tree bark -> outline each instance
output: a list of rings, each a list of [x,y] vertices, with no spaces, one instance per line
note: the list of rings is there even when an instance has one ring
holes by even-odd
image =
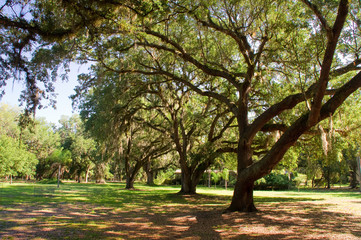
[[[179,193],[184,194],[196,194],[196,189],[199,182],[203,174],[206,170],[213,162],[213,157],[208,159],[207,159],[203,162],[202,163],[195,166],[188,166],[185,164],[183,164],[181,170],[182,170],[181,181],[181,189]]]
[[[150,185],[154,185],[154,172],[151,167],[151,163],[150,159],[144,164],[143,168],[147,176],[147,184]]]
[[[188,171],[184,171],[182,168],[181,181],[181,189],[179,193],[184,194],[196,194],[196,187],[199,181],[194,181],[197,179],[193,176],[192,178],[192,174],[189,174],[189,169]]]
[[[257,210],[254,204],[253,195],[254,181],[258,178],[256,178],[251,174],[249,174],[248,167],[252,165],[253,161],[252,160],[252,152],[250,144],[245,141],[240,140],[238,145],[237,152],[238,163],[237,168],[237,179],[232,199],[231,205],[227,208],[225,212],[232,212],[236,211],[243,212],[253,212]]]
[[[95,176],[96,178],[96,183],[106,183],[105,178],[104,180],[105,170],[105,163],[97,163],[96,166]]]
[[[139,171],[144,163],[143,161],[137,161],[134,167],[131,167],[128,161],[128,166],[126,170],[126,189],[134,189],[134,183],[137,175]]]
[[[89,172],[90,170],[90,165],[89,165],[86,170],[85,181],[85,183],[88,183]]]
[[[148,171],[147,173],[146,171],[147,177],[147,184],[150,185],[154,185],[154,172],[152,171]]]
[[[127,176],[126,179],[126,187],[124,188],[129,189],[134,189],[134,185],[135,179],[133,176]]]
[[[233,212],[237,211],[242,212],[253,212],[257,211],[257,210],[254,204],[253,195],[254,181],[249,181],[248,179],[241,176],[242,177],[238,177],[235,187],[235,188],[231,204],[225,211],[226,212]]]

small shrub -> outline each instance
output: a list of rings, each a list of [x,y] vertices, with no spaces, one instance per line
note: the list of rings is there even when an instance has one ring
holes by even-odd
[[[293,186],[293,182],[288,179],[288,176],[281,174],[272,172],[268,175],[260,179],[255,182],[255,187],[253,187],[257,190],[270,190],[268,189],[277,190],[285,190],[289,189],[290,186]]]
[[[161,184],[168,185],[175,185],[176,183],[175,177],[176,178],[174,171],[167,171],[165,172],[159,172],[154,180],[154,183],[157,185],[163,185]]]

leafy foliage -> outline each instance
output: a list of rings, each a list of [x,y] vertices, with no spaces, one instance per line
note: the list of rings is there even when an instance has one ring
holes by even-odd
[[[25,145],[19,143],[14,139],[5,135],[0,135],[0,176],[7,176],[11,175],[16,176],[30,176],[34,174],[35,168],[38,161],[33,153],[27,151]]]
[[[260,190],[271,190],[269,189],[276,190],[286,190],[291,188],[295,184],[289,178],[287,175],[275,172],[273,172],[268,175],[260,179],[255,182],[255,189]]]

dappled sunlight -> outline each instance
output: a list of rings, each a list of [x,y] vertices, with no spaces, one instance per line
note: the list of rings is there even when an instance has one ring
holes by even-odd
[[[182,216],[173,218],[168,221],[173,222],[177,224],[178,225],[188,225],[186,226],[193,224],[197,222],[197,218],[195,216],[191,215],[185,215],[187,216]]]
[[[234,224],[239,224],[239,232],[247,233],[251,236],[262,236],[262,239],[273,239],[276,235],[278,239],[357,239],[361,236],[360,223],[361,218],[355,218],[351,215],[345,215],[342,217],[335,213],[328,211],[329,208],[334,209],[332,205],[325,207],[320,204],[314,204],[313,202],[305,203],[283,203],[276,206],[263,204],[259,208],[260,212],[247,214],[248,213],[233,213],[223,217],[229,226],[234,226]],[[310,211],[301,211],[305,208]],[[284,234],[284,238],[280,236]]]
[[[54,191],[49,187],[50,191],[46,192],[46,187],[42,187],[42,194],[53,196],[46,199],[54,200],[47,203],[36,194],[32,195],[33,189],[24,188],[16,193],[16,197],[11,200],[6,197],[2,199],[4,203],[1,210],[0,233],[1,238],[28,239],[56,239],[65,237],[72,239],[231,239],[359,239],[361,235],[361,223],[360,202],[357,195],[349,194],[335,196],[327,193],[269,192],[259,191],[255,192],[256,205],[260,211],[252,213],[236,213],[222,214],[223,210],[228,206],[231,195],[222,195],[211,189],[209,194],[202,188],[202,194],[190,195],[182,195],[178,194],[170,188],[144,188],[140,191],[119,190],[119,185],[107,186],[99,195],[98,188],[91,185],[81,187],[81,192],[76,184],[65,186],[66,190]],[[23,194],[27,196],[27,201],[18,202],[13,199],[23,199]],[[75,196],[80,196],[87,198],[80,200]],[[75,188],[73,193],[70,188]]]

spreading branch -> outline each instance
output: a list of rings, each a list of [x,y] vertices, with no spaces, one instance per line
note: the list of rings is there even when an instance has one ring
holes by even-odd
[[[248,139],[252,140],[257,133],[259,131],[273,118],[278,115],[287,110],[294,108],[298,104],[310,98],[314,95],[315,89],[315,85],[311,85],[305,93],[300,93],[288,96],[281,101],[275,104],[270,107],[254,120],[247,130],[246,135]],[[339,90],[335,89],[330,89],[325,92],[325,94],[330,95],[334,94]]]
[[[236,79],[235,75],[227,71],[212,68],[200,62],[188,53],[186,51],[183,47],[176,42],[172,40],[168,37],[158,32],[153,31],[147,28],[144,32],[159,39],[163,42],[172,46],[174,48],[170,48],[162,45],[146,43],[141,43],[144,45],[155,48],[161,50],[167,51],[181,58],[185,61],[191,63],[206,74],[217,77],[221,77],[226,79],[234,86],[240,91],[241,85]]]
[[[313,126],[308,125],[308,120],[310,113],[306,113],[306,114],[300,117],[297,121],[293,123],[273,146],[269,152],[259,161],[254,164],[241,174],[243,174],[254,177],[255,180],[269,173],[278,162],[281,161],[284,155],[289,148],[298,140],[300,136],[306,132]],[[320,113],[320,117],[317,123],[327,118],[335,112],[336,110],[346,99],[349,96],[358,89],[361,88],[361,72],[356,75],[339,89],[322,107]]]
[[[333,28],[332,26],[332,31],[327,29],[328,35],[327,44],[324,57],[322,62],[320,75],[319,79],[317,83],[317,90],[315,96],[313,100],[313,106],[312,104],[310,115],[309,113],[308,125],[312,126],[319,121],[318,120],[319,116],[322,105],[322,101],[326,90],[329,79],[330,71],[335,52],[337,44],[340,34],[342,30],[348,14],[349,8],[349,0],[340,0],[337,16]],[[316,11],[317,17],[319,15]],[[305,1],[307,5],[308,1]],[[331,32],[332,34],[328,33]]]
[[[342,75],[352,71],[356,71],[361,70],[361,59],[358,59],[352,62],[347,65],[340,68],[335,69],[334,71],[330,72],[330,76],[333,77],[341,76]]]

